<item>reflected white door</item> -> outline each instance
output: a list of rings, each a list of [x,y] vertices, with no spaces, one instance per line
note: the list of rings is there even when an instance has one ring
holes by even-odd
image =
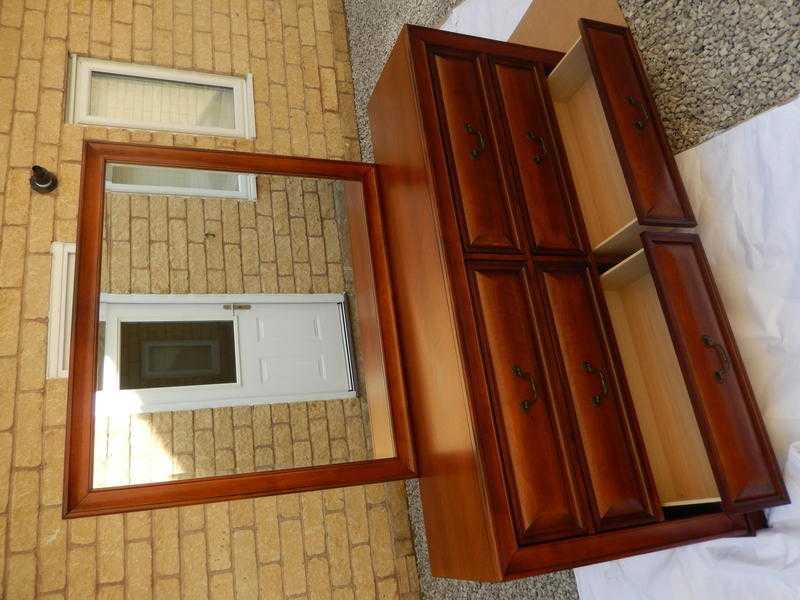
[[[241,350],[244,386],[248,395],[264,394],[277,397],[306,397],[345,393],[353,389],[344,316],[341,303],[309,302],[305,303],[263,304],[250,304],[248,309],[235,309],[239,327],[239,346]]]
[[[101,294],[100,320],[105,323],[105,334],[101,386],[96,395],[97,414],[111,414],[168,411],[270,403],[349,398],[357,396],[345,298],[343,294],[161,295],[129,295]]]

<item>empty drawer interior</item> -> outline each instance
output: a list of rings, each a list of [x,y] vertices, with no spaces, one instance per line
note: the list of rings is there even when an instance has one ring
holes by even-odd
[[[556,115],[592,249],[599,254],[628,254],[640,247],[639,234],[642,229],[638,223],[624,175],[582,41],[578,40],[547,78]]]
[[[719,501],[719,493],[673,345],[644,252],[640,250],[602,275],[601,281],[643,439],[662,505],[669,507]]]

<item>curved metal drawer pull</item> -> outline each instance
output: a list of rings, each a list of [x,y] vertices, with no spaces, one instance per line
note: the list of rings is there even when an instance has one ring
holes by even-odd
[[[649,115],[642,103],[633,96],[627,96],[626,99],[629,104],[634,107],[639,109],[642,114],[643,119],[638,119],[633,122],[634,126],[640,131],[644,129],[650,119]]]
[[[475,160],[482,154],[486,147],[486,143],[484,137],[481,132],[477,130],[469,123],[465,123],[465,129],[468,134],[472,135],[476,135],[478,138],[478,145],[470,150],[470,155],[471,159]]]
[[[533,400],[527,399],[520,402],[520,406],[524,412],[528,412],[528,411],[538,397],[538,393],[536,388],[535,381],[532,374],[524,371],[520,366],[516,364],[512,366],[512,372],[515,376],[520,378],[529,382],[533,396]]]
[[[605,374],[601,369],[596,369],[589,360],[582,362],[582,367],[584,371],[590,374],[596,374],[599,376],[601,384],[602,392],[601,394],[597,394],[592,397],[592,401],[593,405],[598,406],[602,404],[604,398],[608,396],[609,390],[608,383]]]
[[[539,145],[541,149],[540,153],[533,156],[533,160],[538,166],[544,161],[548,154],[544,139],[541,136],[537,135],[532,131],[527,131],[526,134],[529,139]]]
[[[720,383],[723,383],[728,372],[730,361],[726,351],[722,345],[714,341],[712,337],[708,335],[702,335],[701,340],[706,347],[713,348],[718,355],[721,366],[722,367],[714,372],[715,379]]]

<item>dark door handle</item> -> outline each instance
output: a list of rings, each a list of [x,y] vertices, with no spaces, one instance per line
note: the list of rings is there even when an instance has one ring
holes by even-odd
[[[540,148],[540,153],[533,155],[533,160],[538,166],[544,161],[548,154],[544,139],[540,136],[536,134],[532,131],[527,131],[526,134],[529,139],[534,142],[538,144]]]
[[[593,405],[598,406],[602,404],[604,398],[608,396],[609,390],[607,379],[603,371],[594,367],[589,360],[587,360],[582,363],[582,367],[584,371],[590,374],[597,374],[600,379],[602,392],[599,394],[592,395],[592,401]]]
[[[535,381],[532,374],[523,370],[519,365],[512,365],[512,373],[517,377],[527,381],[529,383],[533,397],[532,399],[526,399],[519,403],[524,412],[528,412],[528,411],[538,397]]]
[[[470,155],[471,159],[476,160],[482,154],[486,147],[486,143],[483,134],[479,131],[474,128],[470,123],[465,123],[465,129],[468,134],[477,136],[478,140],[477,146],[470,149]]]
[[[702,335],[701,339],[704,345],[715,350],[719,358],[721,368],[714,372],[715,379],[720,383],[723,383],[728,372],[730,361],[725,348],[720,344],[714,341],[712,337],[708,335]]]
[[[633,121],[634,127],[639,130],[644,130],[650,118],[649,114],[641,102],[633,96],[627,96],[626,99],[628,103],[632,106],[636,108],[641,112],[642,118]]]

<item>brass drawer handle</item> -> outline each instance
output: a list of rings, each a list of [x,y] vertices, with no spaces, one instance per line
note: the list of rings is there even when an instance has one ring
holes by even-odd
[[[533,160],[538,166],[544,161],[548,154],[544,139],[540,136],[536,134],[532,131],[527,131],[526,134],[528,138],[532,141],[536,143],[540,146],[540,153],[533,155]]]
[[[708,335],[702,335],[701,339],[704,345],[715,350],[719,358],[721,369],[714,371],[714,377],[719,383],[723,383],[728,372],[730,361],[726,351],[722,345],[714,341],[712,337]]]
[[[512,372],[515,376],[524,380],[528,381],[533,395],[533,399],[527,399],[520,402],[520,406],[524,412],[528,412],[538,396],[534,378],[532,374],[523,370],[520,366],[516,364],[512,366]]]
[[[632,96],[627,96],[626,99],[629,104],[634,107],[638,109],[642,114],[642,118],[638,119],[633,122],[635,128],[641,131],[645,128],[647,124],[650,119],[650,117],[642,103],[639,100]]]
[[[479,131],[474,128],[470,123],[465,123],[465,129],[468,134],[477,136],[478,140],[477,146],[473,148],[469,151],[471,159],[476,160],[482,154],[486,147],[486,143],[483,134]]]
[[[608,396],[609,390],[607,379],[603,371],[594,367],[589,360],[587,360],[582,363],[582,367],[584,371],[590,374],[596,374],[599,376],[601,384],[602,392],[601,394],[596,394],[592,396],[592,404],[599,407],[602,403],[604,398]]]

